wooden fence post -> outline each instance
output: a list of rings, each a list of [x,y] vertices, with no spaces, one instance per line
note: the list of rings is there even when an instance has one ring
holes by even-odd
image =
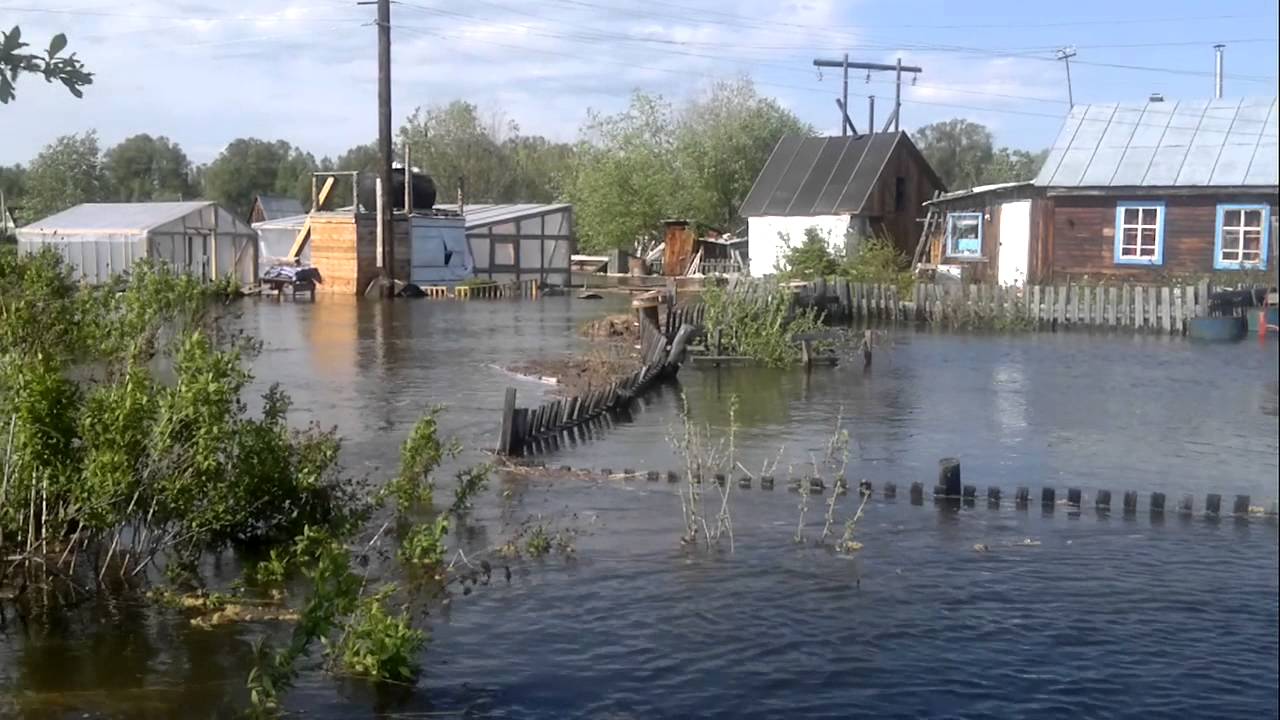
[[[516,388],[506,388],[503,412],[501,420],[499,441],[497,449],[497,454],[505,456],[511,454],[513,425],[515,411],[516,393]]]

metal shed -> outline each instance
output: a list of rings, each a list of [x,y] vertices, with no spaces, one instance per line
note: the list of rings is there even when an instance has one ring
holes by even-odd
[[[243,285],[256,282],[258,259],[257,235],[249,225],[211,201],[185,202],[103,203],[82,204],[22,227],[17,232],[19,253],[32,253],[52,247],[80,272],[82,280],[98,284],[125,270],[142,257],[162,260],[182,272],[191,274],[205,280],[232,275]]]
[[[548,284],[568,285],[570,257],[576,250],[573,222],[573,206],[569,204],[476,204],[464,206],[462,213],[465,219],[466,233],[475,265],[475,275],[501,281],[537,279]],[[436,205],[439,210],[458,211],[458,205]]]

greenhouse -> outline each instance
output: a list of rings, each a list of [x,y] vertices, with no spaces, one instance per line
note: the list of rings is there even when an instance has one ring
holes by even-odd
[[[570,256],[576,251],[574,239],[573,206],[569,204],[473,204],[464,206],[463,213],[466,220],[466,234],[474,261],[476,276],[501,281],[536,279],[552,285],[568,285]],[[441,210],[458,211],[458,205],[436,205]]]
[[[101,283],[126,270],[141,258],[152,258],[206,281],[231,275],[244,286],[256,282],[258,261],[257,235],[250,226],[213,202],[207,201],[184,202],[104,203],[81,204],[23,227],[17,231],[19,253],[34,253],[46,248],[55,249],[89,283]]]

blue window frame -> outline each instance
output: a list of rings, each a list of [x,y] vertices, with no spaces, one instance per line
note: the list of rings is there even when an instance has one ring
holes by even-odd
[[[952,258],[971,259],[982,258],[983,218],[982,213],[971,212],[969,213],[951,213],[947,214],[946,239],[946,255]]]
[[[1217,208],[1214,255],[1214,269],[1223,270],[1266,269],[1269,245],[1270,207],[1265,204],[1220,204]]]
[[[1166,210],[1164,201],[1126,201],[1117,203],[1115,225],[1114,264],[1161,266],[1163,262],[1164,228]]]

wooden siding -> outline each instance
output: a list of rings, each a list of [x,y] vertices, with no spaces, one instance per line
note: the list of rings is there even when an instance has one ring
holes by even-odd
[[[370,214],[353,215],[347,214],[316,214],[311,217],[311,264],[320,271],[322,279],[318,291],[343,294],[362,294],[371,282],[378,276],[376,240],[376,218]],[[394,225],[395,279],[408,281],[410,261],[409,223],[405,217],[396,217]]]
[[[1154,279],[1165,276],[1202,275],[1214,271],[1214,252],[1218,204],[1228,203],[1268,203],[1272,205],[1272,215],[1276,215],[1275,196],[1263,194],[1254,196],[1207,194],[1188,196],[1158,196],[1132,197],[1119,195],[1087,196],[1060,195],[1049,199],[1050,226],[1045,253],[1049,263],[1045,279],[1054,280],[1085,276],[1127,279]],[[1114,260],[1116,202],[1147,199],[1165,202],[1163,264],[1156,266],[1117,265]],[[1272,237],[1270,251],[1273,257],[1277,238]]]
[[[892,238],[896,247],[909,258],[913,255],[922,229],[923,203],[933,197],[934,191],[943,189],[940,184],[935,183],[924,159],[908,145],[904,139],[899,141],[879,174],[864,208],[863,216],[872,222],[873,227],[886,233]],[[895,203],[897,180],[900,176],[905,180],[902,210],[896,210]]]
[[[954,265],[962,267],[962,281],[966,283],[993,283],[998,281],[999,276],[1001,208],[1005,203],[1031,200],[1027,272],[1028,282],[1035,282],[1039,277],[1044,261],[1040,254],[1043,250],[1041,240],[1044,234],[1044,207],[1047,200],[1037,197],[1020,197],[1015,194],[970,198],[971,202],[960,201],[945,205],[942,210],[942,222],[930,233],[928,261],[936,265]],[[982,236],[981,257],[969,259],[946,256],[946,216],[952,213],[980,213],[982,217]]]

